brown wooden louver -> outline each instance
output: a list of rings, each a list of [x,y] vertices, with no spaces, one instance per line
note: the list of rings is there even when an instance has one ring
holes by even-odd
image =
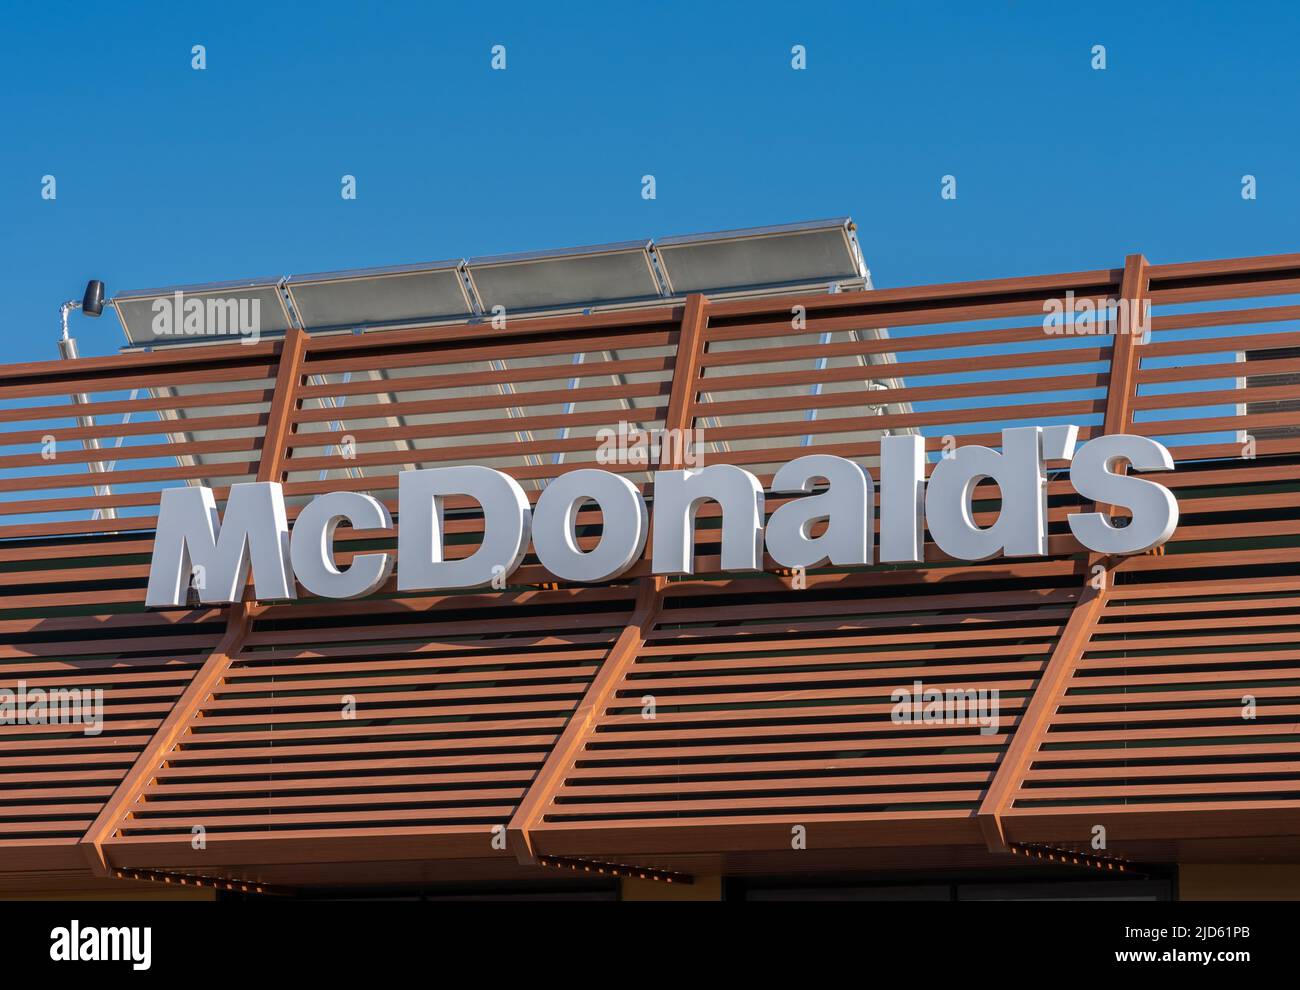
[[[853,293],[711,302],[583,316],[348,334],[306,336],[7,366],[0,378],[0,657],[0,687],[103,687],[106,725],[97,737],[60,725],[0,726],[0,877],[151,869],[292,883],[526,876],[544,855],[673,868],[985,863],[1014,843],[1085,849],[1099,824],[1116,854],[1156,860],[1195,853],[1197,842],[1265,857],[1300,849],[1300,432],[1296,425],[1300,255],[1152,266],[1139,257],[1101,271]],[[768,482],[774,465],[815,450],[875,463],[881,430],[922,430],[932,451],[951,433],[962,443],[996,444],[1003,424],[1079,423],[1081,441],[1108,431],[1162,437],[1179,466],[1158,479],[1177,493],[1182,523],[1162,554],[1092,560],[1065,524],[1081,502],[1065,478],[1050,483],[1051,556],[956,563],[928,545],[926,565],[816,570],[797,591],[789,574],[706,576],[717,553],[716,513],[701,511],[699,579],[656,580],[644,560],[609,587],[559,584],[529,557],[507,589],[404,597],[391,585],[367,600],[145,611],[143,601],[159,489],[207,483],[220,501],[236,480],[283,480],[292,519],[307,495],[344,488],[373,492],[395,510],[395,474],[408,467],[477,462],[509,471],[535,497],[548,478],[594,462],[593,432],[625,420],[648,427],[703,428],[709,462],[742,464]],[[999,729],[891,722],[891,691],[917,682],[999,690]],[[1153,336],[1045,334],[1044,302],[1065,295],[1149,299]],[[461,511],[448,526],[468,553],[479,521]],[[392,534],[344,533],[342,547],[382,545]],[[649,488],[646,466],[601,464]],[[806,860],[790,851],[794,826],[807,830]]]

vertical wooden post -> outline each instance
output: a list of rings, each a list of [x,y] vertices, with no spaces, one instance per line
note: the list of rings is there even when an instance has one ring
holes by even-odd
[[[704,332],[707,325],[707,299],[701,294],[693,294],[687,298],[683,313],[673,372],[671,393],[664,424],[666,431],[677,431],[677,435],[690,428],[694,420],[693,412],[704,350]],[[680,468],[680,444],[673,444],[675,449],[670,463],[661,456],[660,469]]]
[[[239,649],[250,625],[250,602],[246,600],[229,606],[226,630],[218,644],[194,676],[78,843],[95,874],[105,876],[111,872],[111,867],[102,844],[111,837],[122,817],[128,814],[144,788],[148,786],[192,718],[224,677]],[[257,481],[279,481],[283,478],[287,439],[292,430],[294,414],[298,404],[307,334],[291,326],[280,346],[275,384],[261,447]]]
[[[530,829],[539,821],[598,722],[628,668],[634,662],[658,616],[662,601],[663,581],[650,575],[636,581],[636,602],[631,615],[521,801],[506,828],[507,844],[521,863],[529,864],[537,862]],[[680,468],[683,450],[680,442],[666,440],[690,428],[707,322],[707,302],[702,294],[689,295],[683,310],[673,368],[669,402],[664,419],[665,430],[677,430],[666,434],[665,445],[661,447],[660,469]]]
[[[304,377],[303,366],[308,334],[296,327],[291,327],[286,333],[279,354],[275,384],[261,448],[257,480],[280,482],[283,476],[287,441],[294,428],[294,414],[297,409],[302,381]]]
[[[1092,553],[1085,561],[1084,588],[1038,681],[976,815],[990,851],[1007,851],[1007,843],[1001,817],[1010,807],[1072,676],[1105,608],[1113,576],[1113,561]],[[1130,426],[1139,360],[1139,328],[1147,325],[1142,315],[1148,288],[1147,261],[1142,254],[1126,256],[1120,295],[1121,319],[1113,328],[1103,433],[1122,433]],[[1099,563],[1105,568],[1100,589],[1093,586],[1093,567]],[[1113,507],[1096,506],[1097,511],[1113,512]]]
[[[1121,305],[1125,314],[1113,332],[1105,414],[1102,430],[1104,434],[1125,433],[1131,425],[1132,411],[1137,389],[1137,373],[1140,361],[1138,346],[1141,340],[1136,328],[1147,326],[1140,314],[1146,302],[1149,281],[1147,260],[1140,254],[1126,256],[1121,289]],[[1097,563],[1110,564],[1098,553],[1089,556],[1089,572]],[[1095,510],[1113,516],[1115,511],[1113,506],[1097,504]],[[1105,577],[1109,584],[1110,573]]]
[[[1140,314],[1146,302],[1149,278],[1147,274],[1148,262],[1142,254],[1134,254],[1126,257],[1122,282],[1120,303],[1123,308],[1120,325],[1114,328],[1103,433],[1122,433],[1129,427],[1136,390],[1136,376],[1139,360],[1137,348],[1141,338],[1135,330],[1146,325]]]

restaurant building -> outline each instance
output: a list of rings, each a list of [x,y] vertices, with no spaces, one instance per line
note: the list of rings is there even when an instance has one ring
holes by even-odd
[[[1300,255],[1156,264],[1135,253],[1089,271],[874,290],[848,219],[553,252],[122,293],[109,300],[129,340],[119,355],[8,365],[0,378],[0,897],[336,897],[561,899],[1300,898],[1300,303]],[[758,569],[724,569],[721,507],[706,500],[694,514],[694,573],[656,574],[649,546],[613,579],[589,583],[556,576],[529,545],[519,565],[483,587],[399,591],[397,573],[362,598],[258,599],[258,571],[235,604],[206,602],[201,572],[179,607],[145,606],[162,490],[206,487],[222,513],[232,484],[278,483],[290,523],[324,492],[368,493],[401,526],[397,479],[403,472],[477,464],[513,477],[531,507],[553,479],[592,467],[626,478],[653,509],[655,471],[733,464],[768,488],[781,464],[815,453],[851,459],[882,483],[882,442],[919,436],[926,475],[963,447],[1001,447],[1005,428],[1078,426],[1078,444],[1116,433],[1159,441],[1175,468],[1142,472],[1177,498],[1177,528],[1143,553],[1101,554],[1078,540],[1069,517],[1109,509],[1075,490],[1065,448],[1045,447],[1045,552],[960,560],[926,533],[921,560],[790,567],[765,554]],[[441,525],[449,560],[472,555],[483,538],[484,514],[471,499],[448,499]],[[397,548],[394,529],[341,527],[333,537],[336,566]],[[1005,493],[988,477],[969,491],[973,524],[992,527]],[[586,552],[607,536],[598,504],[574,509],[575,543]],[[934,690],[992,705],[989,719],[922,705]],[[59,719],[55,699],[100,706],[93,717]],[[768,493],[765,518],[798,496]],[[689,436],[690,447],[647,440]]]

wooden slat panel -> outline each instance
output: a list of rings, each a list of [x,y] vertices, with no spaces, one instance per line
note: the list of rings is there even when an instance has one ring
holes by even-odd
[[[0,389],[0,686],[103,685],[106,723],[98,738],[38,724],[0,739],[0,776],[13,790],[0,807],[0,846],[70,844],[89,834],[109,853],[187,846],[193,823],[246,848],[412,835],[493,856],[491,827],[510,824],[530,847],[609,848],[622,836],[659,828],[680,850],[736,827],[781,836],[796,822],[836,823],[875,840],[920,830],[978,843],[977,813],[1000,794],[1009,838],[1063,839],[1082,822],[1123,809],[1174,836],[1182,816],[1294,807],[1299,756],[1288,739],[1300,718],[1299,442],[1287,384],[1260,378],[1298,372],[1300,262],[1282,256],[1176,265],[1144,265],[979,283],[668,306],[630,312],[377,332],[13,366]],[[170,484],[210,484],[220,503],[235,480],[283,479],[290,498],[345,488],[375,492],[391,506],[397,473],[412,465],[492,461],[536,495],[550,478],[583,466],[619,471],[652,496],[652,466],[597,462],[595,431],[620,423],[703,429],[708,462],[742,464],[768,482],[775,463],[814,451],[874,462],[882,430],[920,430],[931,453],[954,442],[998,446],[1002,424],[1069,418],[1085,439],[1116,429],[1169,439],[1179,469],[1156,477],[1176,491],[1184,518],[1164,553],[1121,560],[1074,665],[1052,665],[1084,595],[1087,557],[1068,532],[1067,515],[1085,508],[1062,475],[1049,484],[1050,555],[1044,560],[950,561],[929,543],[924,567],[812,571],[799,591],[786,576],[719,576],[652,584],[646,559],[609,587],[536,589],[553,581],[530,556],[510,587],[465,594],[398,595],[393,585],[368,602],[247,605],[248,635],[231,639],[228,609],[140,610],[159,490]],[[1071,290],[1079,300],[1139,296],[1149,279],[1152,340],[1046,333],[1043,306]],[[999,692],[996,727],[893,722],[893,692],[915,684]],[[482,524],[472,507],[452,505],[453,556],[473,552]],[[705,508],[695,542],[702,572],[717,565],[717,508]],[[630,622],[645,588],[664,598],[654,625]],[[360,542],[393,535],[346,534],[337,557],[345,565]],[[584,511],[580,545],[592,545],[600,513]],[[196,682],[194,673],[224,640],[229,651]],[[1256,718],[1241,718],[1242,695],[1256,698]],[[1252,461],[1237,440],[1260,433]],[[997,513],[991,500],[974,513],[986,525]],[[641,717],[644,695],[655,696],[655,719]],[[48,437],[63,456],[41,457]]]

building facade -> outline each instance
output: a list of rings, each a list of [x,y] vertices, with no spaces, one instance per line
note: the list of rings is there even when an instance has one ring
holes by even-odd
[[[135,345],[116,356],[6,366],[0,382],[5,520],[0,525],[2,686],[16,692],[102,689],[99,728],[11,718],[0,734],[0,889],[10,896],[320,895],[695,898],[1300,897],[1300,435],[1296,431],[1300,255],[1157,265],[1137,255],[1097,271],[883,290],[682,293],[613,308],[367,329],[287,325],[254,341]],[[768,484],[777,465],[810,452],[849,457],[875,472],[883,435],[923,436],[928,470],[955,447],[998,444],[1007,426],[1077,424],[1081,443],[1107,433],[1157,438],[1177,467],[1150,475],[1176,494],[1181,517],[1171,540],[1147,553],[1106,557],[1079,544],[1066,517],[1093,508],[1068,483],[1065,460],[1049,460],[1046,555],[956,561],[927,539],[923,562],[722,572],[718,506],[698,509],[694,576],[654,575],[647,553],[615,580],[592,585],[558,580],[530,553],[501,587],[403,594],[393,580],[365,599],[328,600],[144,607],[161,488],[209,486],[220,507],[235,482],[280,482],[292,521],[312,496],[345,489],[373,494],[395,517],[398,473],[459,463],[491,466],[516,478],[532,502],[553,478],[595,465],[628,478],[653,506],[653,470],[689,466],[671,445],[600,460],[599,443],[621,429],[697,435],[704,463],[740,465]],[[992,700],[994,719],[899,717],[900,699],[932,688]],[[446,506],[448,556],[473,552],[483,515],[465,500]],[[336,561],[394,547],[392,530],[339,530]],[[999,492],[988,480],[972,493],[976,523],[997,519]],[[581,547],[600,541],[601,513],[589,504],[575,519]],[[1120,326],[1115,300],[1142,314],[1138,327]]]

